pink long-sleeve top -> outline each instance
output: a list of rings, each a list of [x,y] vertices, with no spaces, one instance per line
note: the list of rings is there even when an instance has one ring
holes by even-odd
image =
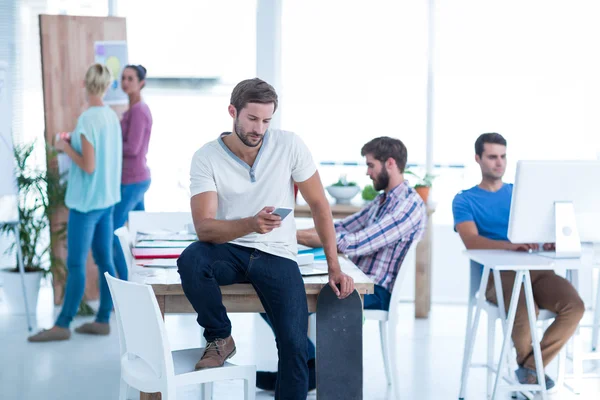
[[[144,181],[150,179],[150,170],[147,165],[146,154],[147,154],[152,125],[152,116],[149,108],[147,104],[143,102],[138,102],[132,106],[123,115],[121,122],[123,141],[122,184],[130,184]]]

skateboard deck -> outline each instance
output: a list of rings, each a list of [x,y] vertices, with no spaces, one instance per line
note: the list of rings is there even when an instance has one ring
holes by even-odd
[[[317,306],[316,339],[317,343],[316,366],[317,400],[363,400],[363,351],[362,340],[363,318],[362,302],[360,296],[356,290],[348,297],[342,300],[338,299],[331,287],[327,285],[321,291],[318,297]]]

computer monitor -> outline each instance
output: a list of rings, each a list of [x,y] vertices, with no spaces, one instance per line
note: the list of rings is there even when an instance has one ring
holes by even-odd
[[[581,242],[600,242],[600,185],[597,180],[600,179],[600,161],[518,161],[510,211],[508,238],[512,243],[556,243],[556,251],[546,255],[558,258],[577,258],[581,256]]]

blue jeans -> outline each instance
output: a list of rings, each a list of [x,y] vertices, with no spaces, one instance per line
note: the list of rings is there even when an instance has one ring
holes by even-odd
[[[113,206],[99,210],[95,210],[85,213],[70,209],[67,231],[67,268],[68,272],[66,288],[62,310],[56,321],[57,326],[67,328],[76,314],[84,295],[85,285],[86,260],[91,247],[94,260],[99,270],[100,296],[100,305],[95,322],[108,323],[113,306],[107,282],[104,273],[108,271],[111,276],[115,276],[113,261],[112,249],[113,225]]]
[[[115,205],[114,216],[114,230],[123,226],[127,220],[130,211],[145,211],[144,196],[150,185],[151,181],[149,178],[148,180],[131,184],[121,185],[121,201]],[[126,261],[118,238],[114,235],[113,244],[114,264],[118,277],[123,280],[128,280],[128,271]]]
[[[306,334],[308,327],[308,311],[305,288],[297,263],[289,259],[276,256],[255,249],[227,243],[217,244],[195,242],[186,248],[177,261],[180,276],[184,293],[198,314],[197,322],[205,328],[204,336],[209,342],[219,338],[226,338],[231,335],[231,323],[227,316],[227,311],[223,304],[219,286],[250,282],[255,289],[266,312],[273,324],[279,355],[278,369],[280,373],[274,398],[281,400],[305,400],[308,392],[308,373],[306,343]]]
[[[388,310],[391,298],[391,293],[381,286],[377,285],[374,285],[374,293],[369,295],[364,295],[364,301],[363,308],[366,310]],[[316,353],[315,344],[307,336],[307,345],[308,359],[311,360],[316,358]],[[268,317],[266,313],[260,313],[261,317],[266,321],[268,325],[272,328],[272,326]]]

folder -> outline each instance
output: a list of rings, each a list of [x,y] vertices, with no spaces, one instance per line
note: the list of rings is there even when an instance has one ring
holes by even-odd
[[[155,259],[159,258],[164,259],[174,258],[178,258],[185,249],[186,248],[180,247],[178,248],[133,248],[132,253],[135,259]]]

